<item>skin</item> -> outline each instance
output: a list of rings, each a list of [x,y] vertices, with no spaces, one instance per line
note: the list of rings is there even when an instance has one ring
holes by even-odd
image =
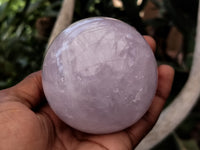
[[[0,149],[3,150],[52,150],[113,150],[130,150],[136,147],[137,145],[152,128],[156,122],[160,114],[171,89],[174,75],[174,70],[170,66],[164,65],[158,66],[158,79],[157,92],[149,109],[143,117],[129,128],[119,132],[105,135],[94,135],[81,132],[71,128],[60,120],[54,113],[46,102],[42,87],[41,76],[41,71],[32,74],[16,85],[10,88],[0,91]],[[154,52],[156,46],[155,41],[151,37],[145,36],[144,37]]]

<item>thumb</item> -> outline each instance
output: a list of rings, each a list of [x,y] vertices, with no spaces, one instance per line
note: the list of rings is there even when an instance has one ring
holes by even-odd
[[[12,99],[20,102],[26,105],[27,107],[32,108],[33,108],[39,104],[45,98],[42,86],[42,82],[41,71],[40,71],[33,73],[26,77],[26,78],[16,85],[6,90],[9,95],[15,97]]]

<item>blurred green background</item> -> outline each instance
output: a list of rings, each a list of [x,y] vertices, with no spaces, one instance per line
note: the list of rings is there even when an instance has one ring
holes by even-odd
[[[135,27],[141,34],[147,34],[153,36],[157,43],[157,48],[156,57],[159,64],[169,64],[175,68],[175,78],[171,94],[168,101],[168,105],[180,91],[186,82],[189,75],[192,64],[193,54],[195,43],[196,26],[197,22],[198,0],[76,0],[74,13],[73,22],[84,18],[95,16],[106,16],[116,18],[124,21]],[[41,69],[42,64],[47,42],[59,11],[63,0],[0,0],[0,68],[0,89],[3,89],[12,86],[21,80],[30,73]],[[199,101],[182,124],[170,135],[152,150],[200,150],[200,103]]]

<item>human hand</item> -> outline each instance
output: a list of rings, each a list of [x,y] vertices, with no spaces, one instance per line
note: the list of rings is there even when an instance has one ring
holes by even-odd
[[[100,135],[94,135],[81,132],[70,127],[60,120],[51,109],[45,99],[42,86],[41,77],[41,71],[31,74],[18,84],[8,89],[0,91],[0,150],[67,150],[75,149],[78,150],[127,150],[132,150],[152,128],[156,122],[170,92],[173,80],[174,72],[172,68],[166,65],[162,65],[158,67],[158,84],[156,94],[149,109],[143,117],[136,123],[130,127],[122,131],[110,134]],[[151,38],[145,35],[144,37],[154,51],[155,49],[155,41]]]

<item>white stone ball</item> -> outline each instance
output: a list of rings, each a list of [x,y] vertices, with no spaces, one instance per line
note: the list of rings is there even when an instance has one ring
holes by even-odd
[[[136,123],[145,113],[148,109],[151,103],[155,93],[157,85],[157,64],[153,53],[150,47],[141,35],[131,26],[121,21],[115,19],[103,17],[94,17],[76,22],[60,33],[50,46],[47,53],[43,64],[42,79],[44,91],[48,102],[50,106],[60,119],[70,126],[78,130],[89,133],[100,134],[110,133],[122,130]]]

